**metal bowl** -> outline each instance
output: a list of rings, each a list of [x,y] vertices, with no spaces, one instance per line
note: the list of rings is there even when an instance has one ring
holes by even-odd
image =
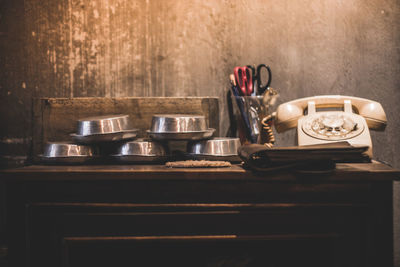
[[[124,162],[154,162],[166,160],[168,156],[168,149],[165,144],[154,141],[142,139],[139,139],[134,141],[128,142],[120,146],[117,150],[117,154],[113,155],[112,154],[112,158]]]
[[[128,142],[124,144],[117,150],[117,154],[125,156],[128,155],[152,156],[163,156],[167,155],[167,150],[164,144],[149,140],[139,139],[137,140]]]
[[[96,153],[93,147],[65,142],[50,142],[45,145],[43,155],[39,155],[40,159],[44,162],[55,163],[83,163],[93,159]]]
[[[187,150],[188,153],[194,155],[201,155],[222,156],[231,156],[238,155],[237,151],[241,144],[239,138],[232,138],[218,137],[209,140],[205,140],[193,142],[189,142]]]
[[[93,156],[94,154],[93,148],[89,146],[74,144],[75,143],[61,142],[50,142],[45,145],[44,152],[43,156],[50,157],[72,157],[89,156]]]
[[[233,138],[217,137],[209,140],[193,141],[187,144],[187,159],[204,160],[208,160],[213,161],[218,160],[222,160],[236,163],[241,161],[237,151],[241,144],[239,138]]]
[[[152,119],[152,123],[150,131],[152,133],[178,133],[199,132],[203,132],[207,130],[207,124],[204,116],[200,115],[192,115],[170,114],[162,114],[160,115],[153,115]]]
[[[121,115],[114,115],[98,116],[79,119],[77,123],[77,131],[76,136],[84,136],[104,134],[109,134],[123,132],[131,129],[129,121],[129,115],[119,114]]]

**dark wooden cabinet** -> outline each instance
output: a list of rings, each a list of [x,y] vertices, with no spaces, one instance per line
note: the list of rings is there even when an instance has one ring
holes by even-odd
[[[8,261],[11,266],[272,266],[393,266],[393,234],[392,181],[400,176],[398,172],[380,163],[365,164],[338,164],[334,173],[316,175],[287,172],[259,175],[243,169],[239,166],[216,169],[168,169],[163,166],[146,165],[140,166],[33,166],[1,172],[1,176],[6,182],[7,204]]]

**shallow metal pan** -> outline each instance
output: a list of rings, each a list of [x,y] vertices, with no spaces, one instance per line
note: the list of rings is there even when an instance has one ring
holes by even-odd
[[[39,155],[40,162],[47,164],[61,165],[68,164],[86,164],[93,163],[96,161],[96,157],[92,156],[81,156],[61,157],[47,157],[43,155]]]
[[[74,141],[81,144],[90,144],[102,142],[112,142],[124,140],[128,140],[136,138],[137,135],[139,131],[138,129],[133,129],[129,130],[126,130],[119,132],[104,134],[82,135],[74,134],[70,134]]]
[[[166,162],[171,158],[168,156],[148,156],[130,155],[122,155],[120,154],[116,155],[111,155],[110,158],[118,162],[125,163],[162,163]]]

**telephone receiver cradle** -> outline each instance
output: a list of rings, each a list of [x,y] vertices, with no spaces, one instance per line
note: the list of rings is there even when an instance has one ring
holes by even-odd
[[[298,134],[298,146],[335,142],[346,141],[353,145],[365,145],[369,146],[367,153],[372,158],[372,144],[370,134],[368,129],[379,130],[384,130],[387,123],[386,115],[380,103],[367,99],[355,97],[336,95],[327,95],[323,96],[317,96],[298,99],[280,105],[277,109],[275,117],[275,125],[277,132],[281,132],[297,126]],[[318,112],[317,108],[323,109],[332,108],[343,108],[343,111],[326,111]],[[304,114],[307,109],[307,115]]]

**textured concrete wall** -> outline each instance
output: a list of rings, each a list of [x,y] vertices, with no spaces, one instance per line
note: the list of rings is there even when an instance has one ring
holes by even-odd
[[[174,96],[219,96],[222,101],[220,111],[222,129],[228,125],[222,121],[228,117],[224,114],[224,92],[229,87],[228,76],[235,65],[267,63],[271,66],[273,73],[272,86],[280,90],[280,103],[296,98],[314,95],[331,94],[352,95],[372,99],[382,103],[388,115],[388,127],[384,133],[373,133],[374,155],[400,169],[400,121],[397,116],[400,112],[400,2],[396,0],[350,0],[328,1],[306,0],[254,0],[250,1],[236,0],[225,1],[199,0],[25,0],[1,1],[0,50],[0,87],[0,119],[5,126],[0,127],[0,154],[3,163],[23,161],[30,150],[32,124],[31,97],[75,97]],[[279,145],[293,144],[294,131],[278,136]],[[395,192],[395,207],[399,211],[399,188]],[[400,256],[398,251],[396,265],[400,265]],[[396,229],[400,227],[397,212]],[[400,239],[398,231],[395,238]]]

